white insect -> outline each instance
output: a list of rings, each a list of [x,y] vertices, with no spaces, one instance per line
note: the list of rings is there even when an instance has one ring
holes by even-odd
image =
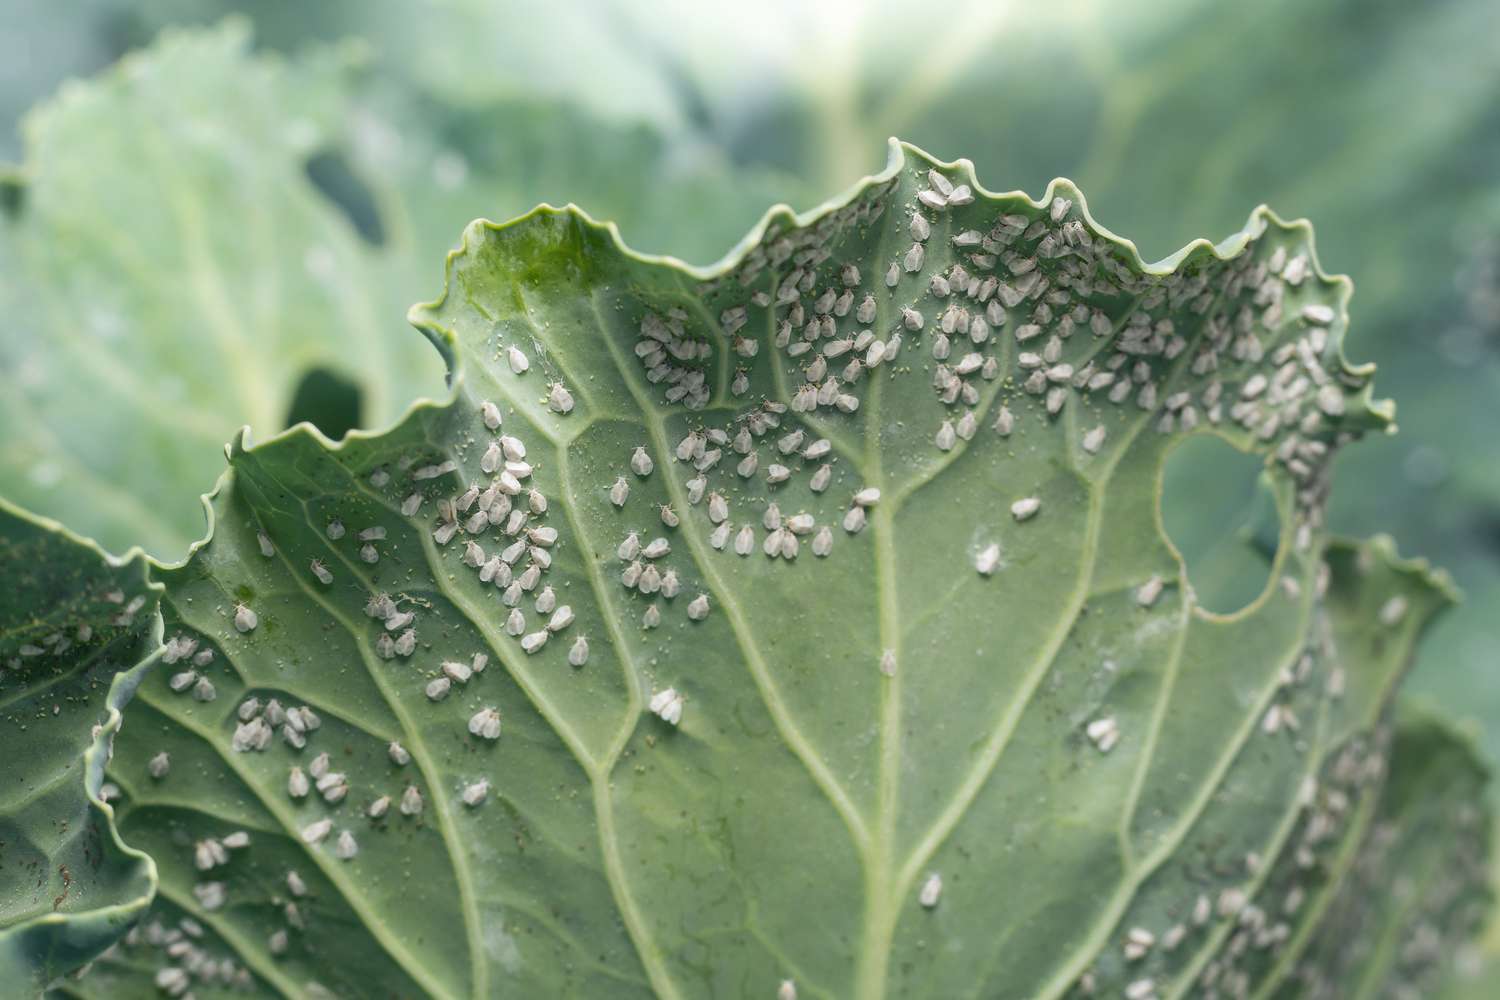
[[[160,779],[166,776],[170,768],[170,756],[168,752],[161,751],[148,760],[148,772],[153,779]]]
[[[403,815],[410,816],[418,815],[423,811],[424,805],[423,797],[416,785],[408,785],[401,796],[400,810]]]
[[[623,507],[629,496],[629,482],[622,476],[615,481],[609,492],[609,497],[614,506],[619,507]]]
[[[341,860],[352,860],[358,853],[358,844],[352,833],[348,830],[342,830],[337,837],[334,850],[335,856]]]
[[[544,630],[530,633],[522,637],[521,641],[521,645],[524,651],[529,654],[533,654],[539,651],[546,643],[549,637],[550,633]]]
[[[1098,425],[1085,432],[1082,438],[1082,446],[1085,451],[1091,454],[1097,453],[1104,443],[1107,431],[1103,425]]]
[[[508,364],[513,373],[518,375],[523,374],[529,369],[530,365],[529,361],[524,353],[518,347],[512,346],[508,350],[507,354]]]
[[[304,827],[301,832],[301,840],[310,845],[318,843],[325,839],[332,829],[332,819],[325,818],[313,822]]]
[[[666,722],[675,726],[679,724],[682,716],[684,701],[683,696],[673,688],[669,687],[654,694],[650,700],[648,707],[651,712]]]
[[[340,519],[336,518],[328,522],[326,528],[326,535],[331,540],[337,540],[345,536],[346,530],[344,524]]]
[[[632,471],[637,475],[643,477],[649,476],[654,468],[654,462],[643,446],[638,446],[632,454],[630,461]]]
[[[388,746],[388,755],[392,762],[398,766],[404,766],[411,762],[411,757],[408,751],[398,742],[393,741]]]
[[[552,615],[548,621],[546,627],[549,632],[556,633],[568,627],[574,620],[574,613],[569,605],[561,605]]]
[[[1135,599],[1141,607],[1152,607],[1163,592],[1164,583],[1160,575],[1153,575],[1135,591]]]
[[[498,739],[501,731],[501,718],[497,709],[491,707],[482,709],[474,714],[467,723],[470,734],[492,741]]]
[[[1001,553],[999,543],[991,543],[977,554],[975,561],[975,567],[978,573],[984,576],[991,576],[999,566]]]
[[[815,534],[811,544],[814,555],[821,558],[830,555],[833,542],[833,536],[831,530],[826,526],[822,526]]]
[[[867,520],[866,509],[861,506],[856,505],[850,507],[845,514],[842,521],[842,526],[845,531],[851,534],[859,533],[865,527]]]
[[[241,633],[246,633],[255,629],[259,622],[258,616],[255,611],[242,603],[235,605],[234,616],[234,626]]]
[[[1016,521],[1024,521],[1034,516],[1039,511],[1041,504],[1040,499],[1033,497],[1029,497],[1015,501],[1011,506],[1011,511]]]
[[[694,621],[702,621],[707,617],[710,609],[710,603],[707,595],[701,593],[687,605],[687,613],[689,618]]]
[[[941,451],[949,451],[955,446],[957,438],[953,423],[948,420],[944,420],[935,436],[935,444]]]
[[[931,909],[937,906],[940,899],[943,887],[943,883],[940,875],[936,872],[930,873],[919,890],[918,901],[923,908]]]
[[[373,801],[367,809],[367,816],[373,819],[377,819],[383,817],[388,812],[391,802],[390,796],[382,795]]]
[[[1123,948],[1124,957],[1128,961],[1137,961],[1145,957],[1154,945],[1156,940],[1155,935],[1147,929],[1139,927],[1133,927],[1127,931],[1126,938]]]
[[[309,794],[310,788],[309,779],[301,767],[294,766],[289,770],[288,785],[288,795],[293,798],[302,798]]]
[[[1117,721],[1111,716],[1105,716],[1093,720],[1087,724],[1085,731],[1087,736],[1101,753],[1107,753],[1117,744],[1120,734]]]
[[[589,657],[589,645],[585,637],[580,636],[575,641],[568,652],[568,663],[575,668],[584,666],[587,662]]]
[[[461,794],[462,801],[469,807],[476,807],[484,802],[487,797],[490,783],[486,780],[482,779],[465,786]]]
[[[486,400],[481,403],[480,411],[483,422],[489,430],[494,431],[501,427],[502,419],[501,411],[493,402]]]
[[[1307,322],[1321,326],[1327,326],[1333,322],[1336,314],[1332,308],[1324,304],[1309,304],[1302,307],[1301,316]]]
[[[261,554],[267,558],[271,558],[275,556],[275,548],[269,536],[262,530],[257,533],[257,538]]]
[[[313,559],[310,564],[310,569],[313,574],[322,584],[327,585],[331,584],[333,580],[333,575],[319,559]]]
[[[1380,623],[1388,627],[1392,627],[1400,623],[1407,613],[1408,603],[1404,596],[1396,595],[1387,600],[1381,607],[1378,613]]]

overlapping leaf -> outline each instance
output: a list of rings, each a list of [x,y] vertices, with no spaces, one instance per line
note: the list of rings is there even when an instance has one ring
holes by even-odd
[[[123,845],[115,832],[102,776],[126,701],[160,654],[160,622],[156,615],[159,589],[148,582],[144,557],[115,560],[57,527],[0,504],[0,760],[4,761],[4,785],[0,792],[0,981],[11,996],[40,990],[47,982],[93,958],[122,934],[150,903],[156,870],[148,857]]]
[[[524,100],[439,118],[417,104],[377,100],[360,86],[354,49],[319,50],[289,63],[250,54],[246,25],[236,21],[211,31],[172,34],[94,82],[74,84],[27,119],[28,162],[0,217],[0,492],[121,550],[138,543],[163,558],[178,558],[202,531],[197,499],[220,469],[222,442],[243,423],[266,435],[288,424],[302,377],[322,369],[354,384],[364,405],[344,419],[353,425],[388,422],[440,380],[440,362],[401,321],[408,304],[431,289],[439,257],[476,212],[516,213],[542,200],[589,197],[635,206],[626,216],[649,240],[655,221],[767,200],[755,174],[727,184],[716,161],[681,162],[646,130],[603,127],[577,113]]]
[[[331,444],[307,428],[232,454],[208,541],[165,578],[168,641],[213,650],[211,702],[185,696],[165,677],[141,687],[116,758],[123,830],[162,864],[162,912],[74,989],[85,994],[161,973],[193,989],[248,979],[270,994],[774,995],[784,980],[805,996],[1063,996],[1093,989],[1175,996],[1210,970],[1269,991],[1294,964],[1307,933],[1300,917],[1273,918],[1271,896],[1336,892],[1340,848],[1363,833],[1353,809],[1376,795],[1387,749],[1379,719],[1417,629],[1447,596],[1377,548],[1324,555],[1319,520],[1333,450],[1386,417],[1340,352],[1347,285],[1318,271],[1307,230],[1262,212],[1224,245],[1194,244],[1156,268],[1088,220],[1076,191],[1059,181],[1040,202],[982,191],[968,169],[897,147],[887,171],[811,217],[774,212],[723,269],[701,273],[624,251],[613,232],[572,211],[541,210],[505,227],[476,222],[450,263],[447,296],[412,315],[458,369],[450,403],[419,406],[390,431]],[[1183,436],[1206,431],[1266,458],[1282,526],[1270,581],[1253,603],[1230,617],[1204,612],[1157,522],[1161,463]],[[1347,605],[1364,627],[1346,636],[1339,619]],[[152,779],[149,762],[166,752],[172,771]],[[204,932],[183,947],[182,916]]]
[[[1488,918],[1492,895],[1487,886],[1490,820],[1484,802],[1488,774],[1471,743],[1435,717],[1411,710],[1399,716],[1391,745],[1391,771],[1378,801],[1362,809],[1363,839],[1340,860],[1338,893],[1315,902],[1318,921],[1281,994],[1289,998],[1353,998],[1436,995],[1444,977],[1460,962],[1470,939]]]

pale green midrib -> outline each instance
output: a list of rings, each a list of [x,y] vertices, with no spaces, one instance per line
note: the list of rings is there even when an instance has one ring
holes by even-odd
[[[120,803],[110,802],[118,827],[123,828],[132,813],[144,808],[167,809],[198,815],[220,822],[231,821],[236,828],[251,833],[280,837],[287,833],[278,825],[270,825],[214,811],[212,804],[203,799],[189,799],[169,798],[162,794],[163,787],[148,787],[148,792],[111,766],[106,772],[109,780],[119,787],[124,794],[124,799]],[[149,697],[142,697],[143,703],[156,707]]]
[[[30,685],[9,691],[0,701],[0,712],[7,711],[13,704],[39,696],[49,689],[82,673],[86,673],[98,659],[115,648],[116,644],[123,640],[136,641],[146,645],[145,630],[143,626],[135,632],[125,633],[91,651],[88,656],[72,664],[61,674],[53,674]],[[156,603],[148,596],[149,608],[143,607],[140,613],[155,612]],[[54,631],[50,625],[36,631]],[[150,652],[141,654],[140,659],[144,659]],[[5,676],[12,675],[8,669]]]
[[[594,791],[595,807],[600,826],[605,873],[632,938],[639,932],[644,940],[644,921],[624,884],[624,869],[613,833],[613,814],[607,806],[608,784],[608,769],[592,758],[581,740],[545,697],[526,671],[516,666],[519,660],[501,654],[508,645],[500,633],[486,624],[483,617],[469,600],[443,584],[436,551],[427,533],[418,525],[416,530],[437,588],[473,625],[504,664],[507,671],[537,712],[560,737],[588,779]],[[636,948],[653,986],[668,997],[679,996],[660,966],[660,959],[654,946],[645,946],[637,939]],[[396,510],[382,497],[372,492],[355,479],[359,490],[393,514]],[[530,419],[531,424],[552,441],[559,456],[565,453],[565,445]],[[462,885],[471,881],[467,871],[467,859],[463,859]],[[631,697],[638,713],[639,695],[632,684]],[[616,738],[621,748],[629,737],[627,732]],[[444,448],[441,442],[432,442],[435,447]],[[474,919],[476,928],[479,921],[476,909]],[[485,996],[484,992],[476,992],[475,997]]]
[[[865,895],[863,927],[855,969],[855,989],[866,1000],[880,1000],[885,993],[891,939],[900,913],[899,894],[891,889],[891,881],[900,771],[900,684],[904,669],[901,647],[902,633],[894,574],[896,557],[892,543],[893,527],[888,506],[876,505],[872,530],[881,650],[869,668],[879,687],[879,712],[877,784],[877,835],[869,850],[862,852],[865,871]],[[884,385],[894,375],[874,369],[868,371],[869,389],[864,410],[865,479],[887,492],[880,442]],[[888,245],[894,222],[900,215],[894,195],[881,223],[881,230],[874,241],[878,260],[894,256]],[[894,323],[888,304],[894,294],[876,295],[876,328],[883,337]],[[895,676],[885,677],[878,666],[886,648],[892,650],[896,660]],[[880,276],[872,272],[871,281],[880,282]]]
[[[485,618],[480,609],[465,595],[442,581],[440,571],[440,556],[426,532],[419,532],[423,549],[439,590],[454,607],[461,611],[501,659],[506,669],[536,711],[557,733],[580,768],[587,774],[595,773],[597,764],[584,741],[542,691],[521,659],[515,656],[516,641],[505,635]]]
[[[1094,928],[1072,960],[1063,964],[1035,1000],[1058,997],[1069,988],[1094,954],[1103,947],[1109,930],[1123,915],[1136,890],[1153,871],[1167,860],[1207,806],[1213,788],[1217,787],[1278,689],[1277,684],[1271,684],[1253,713],[1248,713],[1239,733],[1230,742],[1187,809],[1167,837],[1141,860],[1138,872],[1122,876],[1115,892],[1094,923]],[[1119,465],[1137,438],[1163,408],[1159,403],[1149,411],[1142,411],[1131,430],[1115,448],[1096,486],[1090,482],[1091,499],[1101,497]],[[1222,288],[1215,296],[1179,357],[1169,368],[1162,382],[1169,389],[1189,366],[1194,344],[1201,336],[1213,312],[1222,302]],[[1301,647],[1311,616],[1311,594],[1304,598],[1303,622],[1291,651],[1282,662],[1287,664]],[[1143,296],[1137,295],[1113,327],[1105,342],[1112,342]],[[1194,605],[1185,591],[1182,600],[1190,615]],[[1179,577],[1185,580],[1185,569],[1178,559]],[[1135,852],[1131,850],[1121,857],[1128,864]],[[1161,518],[1159,501],[1155,513],[1159,529]],[[1143,754],[1142,771],[1149,766],[1149,758]],[[1164,400],[1169,393],[1163,390],[1158,397]]]
[[[985,747],[949,807],[944,810],[912,852],[897,881],[898,896],[908,890],[922,867],[956,826],[1004,752],[1013,733],[1039,685],[1063,645],[1089,595],[1104,496],[1111,479],[1130,447],[1160,410],[1160,405],[1140,413],[1129,432],[1119,441],[1095,483],[1072,463],[1073,450],[1069,441],[1068,454],[1072,471],[1087,485],[1090,501],[1082,561],[1073,596],[1036,665],[1024,676],[1020,698],[1010,703],[990,744]],[[1098,339],[1087,356],[1092,357],[1110,344],[1139,301],[1138,294],[1117,320],[1109,336]],[[1178,378],[1192,356],[1191,340],[1178,360],[1171,365],[1162,383],[1170,385]],[[1065,990],[1076,976],[1076,972],[1055,989]],[[1128,898],[1115,895],[1121,913]],[[1194,330],[1194,339],[1204,330],[1206,319]],[[1080,952],[1092,955],[1099,944]],[[1072,412],[1064,412],[1064,420],[1072,419]],[[1069,401],[1080,405],[1080,398]],[[1119,918],[1117,913],[1107,924]]]
[[[306,595],[340,625],[353,641],[367,672],[409,740],[407,747],[435,801],[439,830],[455,870],[473,966],[483,967],[478,957],[478,928],[474,921],[472,894],[461,869],[466,865],[466,858],[458,853],[444,786],[435,781],[435,769],[421,733],[393,695],[379,672],[378,662],[362,634],[344,614],[305,583],[282,549],[277,546],[276,557],[283,565],[287,574]],[[432,991],[435,983],[427,969],[379,924],[374,923],[362,905],[355,904],[350,887],[336,881],[347,900],[360,916],[370,932],[415,981]],[[312,521],[304,500],[297,497],[303,520],[319,543],[373,593],[369,580],[334,547]],[[292,496],[298,496],[296,491],[289,489],[261,462],[257,467]],[[308,846],[305,851],[327,873],[336,869],[323,863],[320,854]],[[264,531],[265,527],[257,516],[258,526]],[[294,824],[287,824],[287,830],[295,830]],[[361,489],[356,478],[350,478]]]
[[[642,708],[641,679],[616,614],[601,613],[617,656],[626,685],[628,702],[624,720],[601,760],[584,766],[591,788],[605,877],[632,944],[654,991],[669,1000],[681,996],[629,887],[624,862],[620,854],[609,782],[613,770],[637,726]],[[590,538],[573,510],[573,489],[568,458],[570,445],[607,412],[599,408],[585,380],[577,379],[563,362],[561,351],[549,351],[551,363],[569,380],[590,414],[568,440],[552,437],[566,519],[580,547]],[[602,612],[615,608],[595,560],[580,550],[580,561]],[[525,319],[537,342],[550,346],[550,341],[532,319],[522,287],[513,285]],[[502,382],[492,376],[491,380],[501,392],[505,392]],[[529,418],[528,423],[536,427],[538,422]]]
[[[749,638],[750,633],[741,609],[702,544],[692,518],[686,518],[682,526],[696,563],[710,581],[767,707],[781,734],[842,817],[857,845],[862,846],[868,839],[863,820],[846,793],[793,722],[757,646]],[[665,459],[674,453],[657,409],[635,383],[629,368],[609,332],[610,327],[599,312],[596,298],[591,298],[603,339],[624,383],[646,418],[645,424],[654,446]],[[675,502],[685,511],[689,507],[674,474],[666,473],[665,482]]]
[[[1267,998],[1273,995],[1293,966],[1303,955],[1303,949],[1321,925],[1324,913],[1337,897],[1351,866],[1357,861],[1364,838],[1377,811],[1379,794],[1365,796],[1357,808],[1356,817],[1333,860],[1328,880],[1315,899],[1304,905],[1297,930],[1289,940],[1276,961],[1264,975],[1255,995],[1256,998]],[[1211,951],[1187,969],[1174,986],[1169,1000],[1179,1000],[1186,996],[1203,965],[1214,955]],[[1217,940],[1222,941],[1224,934],[1219,934]]]
[[[193,189],[176,169],[174,160],[155,125],[149,123],[140,130],[141,137],[149,140],[145,145],[162,176],[172,180],[164,189],[174,192],[168,199],[173,217],[183,237],[193,290],[204,310],[207,330],[216,338],[233,375],[232,381],[241,399],[243,420],[253,426],[270,427],[279,425],[280,415],[276,410],[273,392],[259,379],[260,369],[254,362],[249,346],[249,340],[235,315],[234,307],[228,297],[217,257],[212,253],[201,226],[202,210],[193,193]]]
[[[1323,911],[1333,898],[1344,876],[1340,874],[1329,879],[1325,890],[1313,904],[1315,918],[1305,921],[1291,939],[1286,942],[1276,963],[1267,974],[1258,997],[1268,997],[1271,989],[1301,955],[1301,949],[1309,942]],[[1398,665],[1394,668],[1386,667],[1387,679],[1376,697],[1370,699],[1374,717],[1353,720],[1343,734],[1346,739],[1359,730],[1375,723],[1382,708],[1390,702],[1405,672]],[[1400,638],[1392,647],[1406,652],[1414,647],[1421,632],[1422,624],[1420,616],[1409,614]],[[1343,653],[1338,649],[1338,659],[1345,670],[1351,669],[1343,663]],[[1395,657],[1398,663],[1409,655],[1404,653]],[[1379,800],[1380,795],[1376,794],[1366,798]]]
[[[180,893],[165,880],[160,880],[157,886],[158,894],[185,912],[193,913],[196,919],[210,928],[254,974],[288,1000],[294,1000],[305,995],[304,987],[290,981],[275,961],[262,956],[259,948],[230,921],[224,919],[217,913],[204,910],[184,894]]]
[[[518,312],[537,343],[547,347],[546,360],[564,375],[578,399],[582,401],[590,416],[567,440],[550,431],[505,389],[501,379],[495,377],[496,368],[481,361],[482,369],[489,377],[489,381],[526,415],[527,422],[547,436],[559,454],[564,454],[571,443],[596,420],[595,414],[606,414],[608,410],[599,406],[588,380],[575,377],[563,362],[563,353],[552,348],[551,340],[532,318],[532,310],[524,289],[518,282],[511,286],[520,307]]]
[[[471,962],[471,988],[475,997],[487,996],[489,968],[481,938],[481,925],[468,856],[463,852],[454,832],[450,797],[443,786],[434,781],[433,765],[420,732],[401,705],[400,697],[391,695],[366,654],[367,668],[412,742],[408,747],[436,801],[439,825],[458,885]],[[421,524],[412,524],[433,582],[440,593],[474,625],[498,657],[502,647],[495,632],[486,626],[471,604],[445,583],[440,559],[430,535]],[[522,675],[508,658],[502,658],[508,673],[540,714],[558,733],[587,772],[587,755],[579,756],[580,749],[570,729],[561,725],[535,690],[529,678]],[[358,490],[393,514],[398,513],[385,498],[366,488],[359,478],[351,475],[351,480]],[[328,549],[348,567],[370,593],[376,592],[362,572],[332,545]],[[363,640],[357,640],[365,654]]]
[[[1169,659],[1167,672],[1156,700],[1151,720],[1117,829],[1122,862],[1127,870],[1135,863],[1135,848],[1128,833],[1149,772],[1168,706],[1174,693],[1196,602],[1190,599],[1186,565],[1166,531],[1161,512],[1162,483],[1166,465],[1164,461],[1158,467],[1155,478],[1154,499],[1155,526],[1159,536],[1166,542],[1176,564],[1183,619]],[[1131,302],[1087,356],[1091,359],[1115,341],[1144,296],[1143,292],[1131,297]],[[1292,532],[1289,525],[1283,525],[1278,551],[1270,573],[1271,587],[1284,561]],[[1201,336],[1215,310],[1222,305],[1225,289],[1222,285],[1210,302],[1194,332],[1194,341]],[[1192,343],[1183,350],[1183,361],[1174,366],[1168,378],[1175,378],[1192,353]],[[1074,435],[1069,434],[1069,462],[1078,469]],[[1135,439],[1133,433],[1118,453],[1121,457]],[[1152,409],[1147,419],[1161,408]]]
[[[1332,727],[1331,712],[1332,699],[1325,695],[1320,699],[1316,730],[1306,755],[1299,779],[1287,801],[1284,814],[1269,838],[1266,849],[1260,852],[1264,860],[1260,869],[1241,886],[1252,901],[1277,872],[1277,864],[1304,810],[1299,800],[1301,782],[1317,776],[1332,746],[1329,739]],[[1168,998],[1180,998],[1189,990],[1205,965],[1220,953],[1220,948],[1231,932],[1238,928],[1238,921],[1220,919],[1218,925],[1211,928],[1201,945],[1176,977]]]
[[[813,411],[797,412],[797,418],[820,436],[828,440],[836,452],[852,465],[864,478],[869,479],[868,470],[864,466],[864,459],[845,438],[844,433],[832,429]],[[769,332],[765,346],[770,358],[770,366],[774,385],[778,394],[785,400],[790,401],[792,396],[780,352],[774,345],[775,311],[767,310]],[[779,275],[770,283],[773,296],[779,284]],[[721,342],[728,343],[721,335]],[[727,352],[727,346],[722,349]]]
[[[628,645],[628,639],[620,628],[618,616],[605,613],[602,617],[613,648],[618,651],[617,657],[627,692],[628,703],[624,721],[619,732],[609,745],[599,768],[599,774],[608,776],[637,727],[642,702],[641,678]],[[602,608],[613,610],[614,604],[607,596],[607,590],[597,561],[589,557],[588,553],[580,552],[580,563]],[[557,455],[559,483],[570,502],[574,494],[568,451],[560,448]],[[575,515],[573,505],[565,502],[566,516],[576,538],[582,540],[588,538],[579,519]]]
[[[782,737],[843,821],[858,851],[864,852],[868,839],[863,820],[847,795],[810,744],[806,742],[786,711],[779,693],[757,648],[746,638],[749,633],[741,611],[704,549],[693,518],[684,518],[683,531],[696,562],[717,597],[768,712]],[[603,340],[624,384],[642,413],[654,447],[664,460],[673,453],[657,410],[637,384],[610,333],[610,327],[600,312],[596,295],[591,295],[590,301]],[[663,469],[664,481],[674,501],[685,511],[689,508],[672,469]]]
[[[1198,793],[1191,799],[1180,817],[1152,850],[1141,857],[1134,867],[1124,873],[1105,907],[1100,912],[1084,945],[1076,949],[1074,958],[1063,966],[1037,997],[1055,998],[1066,992],[1107,940],[1110,930],[1124,914],[1139,887],[1163,864],[1170,859],[1199,820],[1233,763],[1257,728],[1260,718],[1279,692],[1279,685],[1272,682],[1252,709],[1200,784]],[[1289,666],[1303,648],[1301,642],[1296,642],[1281,663],[1281,667]],[[1278,668],[1269,675],[1276,678],[1282,670]]]
[[[1116,829],[1117,839],[1123,867],[1129,871],[1136,863],[1136,851],[1130,832],[1154,757],[1157,745],[1178,678],[1184,649],[1191,629],[1193,604],[1184,587],[1179,592],[1181,596],[1181,621],[1168,660],[1160,690],[1157,694],[1152,716],[1143,741],[1139,761],[1137,762]]]
[[[1413,892],[1382,925],[1371,951],[1378,958],[1364,963],[1360,982],[1349,1000],[1357,1000],[1378,996],[1382,987],[1392,985],[1390,977],[1398,971],[1395,965],[1399,958],[1397,951],[1398,937],[1408,926],[1412,915],[1420,915],[1428,901],[1422,892]],[[1445,856],[1443,851],[1431,851],[1426,854],[1425,862],[1420,872],[1403,871],[1402,877],[1419,886],[1429,884],[1429,879],[1442,868]]]
[[[607,843],[604,849],[605,875],[615,893],[622,915],[634,939],[635,929],[644,928],[644,922],[624,886],[623,867],[614,842],[612,813],[600,810],[600,798],[607,794],[607,772],[602,772],[579,740],[526,675],[517,668],[511,658],[501,657],[507,670],[538,713],[558,733],[595,790],[595,804],[601,828],[601,838],[608,829]],[[498,633],[487,627],[470,603],[443,584],[437,554],[427,533],[420,525],[414,525],[435,584],[439,590],[477,629],[498,657],[505,645]],[[472,877],[468,874],[467,857],[460,857],[450,841],[449,852],[454,858],[455,867],[464,870],[458,881],[465,897],[466,919],[472,919],[470,946],[475,966],[484,969],[487,979],[488,966],[483,961],[483,950],[473,935],[478,933],[479,917],[472,896]],[[662,985],[652,972],[655,948],[644,950],[640,941],[636,941],[637,950],[655,988],[662,992]],[[382,496],[367,489],[359,479],[351,478],[358,490],[389,512],[396,514],[396,509]],[[528,419],[529,423],[553,444],[560,455],[567,444],[534,420]],[[664,995],[670,998],[678,996],[669,984]],[[433,445],[448,453],[444,443],[433,441]],[[359,571],[340,555],[341,559],[359,575]],[[632,691],[632,698],[638,706],[638,693]],[[476,998],[486,995],[476,988]],[[471,918],[466,910],[475,907]]]
[[[941,813],[903,868],[901,883],[909,884],[915,873],[952,830],[1005,750],[1021,716],[1029,706],[1034,693],[1077,620],[1080,611],[1087,599],[1092,579],[1105,492],[1119,464],[1135,439],[1149,423],[1155,409],[1142,413],[1106,465],[1097,482],[1091,481],[1075,468],[1071,470],[1086,484],[1089,499],[1081,561],[1073,590],[1055,627],[1032,668],[1024,675],[1018,698],[1011,701],[1002,715],[991,741],[981,753],[950,806]]]
[[[699,295],[689,288],[684,287],[684,274],[675,268],[671,272],[680,294],[680,300],[699,315],[700,320],[709,331],[710,341],[722,345],[722,349],[715,352],[715,397],[726,400],[729,396],[729,370],[732,364],[732,338],[726,335],[721,326],[710,314]]]
[[[84,775],[74,766],[80,762],[82,755],[81,749],[77,756],[69,756],[60,761],[57,768],[40,781],[34,781],[38,769],[29,766],[26,773],[31,782],[22,789],[22,794],[15,798],[0,798],[0,816],[13,817],[22,810],[31,806],[49,793],[75,781],[82,785]],[[73,838],[65,837],[63,842]]]
[[[417,967],[401,944],[384,931],[382,923],[376,920],[376,914],[370,913],[339,870],[302,842],[299,836],[289,832],[287,839],[300,846],[306,856],[338,890],[350,907],[386,952],[416,981],[431,991],[435,985],[413,971]],[[233,771],[240,781],[268,812],[282,824],[284,831],[296,831],[295,818],[259,790],[252,779],[252,774],[235,760],[235,753],[225,753],[213,737],[217,734],[172,713],[169,704],[158,702],[150,691],[140,691],[137,696],[211,748],[229,770]],[[432,992],[435,997],[444,995],[440,990]],[[203,912],[200,908],[194,907],[192,912]]]

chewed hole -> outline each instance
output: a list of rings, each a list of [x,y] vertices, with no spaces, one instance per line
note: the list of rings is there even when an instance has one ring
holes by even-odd
[[[326,436],[335,440],[342,438],[349,430],[362,426],[362,390],[355,382],[336,372],[323,368],[314,368],[304,374],[296,389],[287,418],[287,427],[305,421],[313,424]]]
[[[1168,535],[1185,560],[1188,579],[1201,605],[1214,613],[1231,614],[1243,608],[1265,591],[1279,538],[1279,517],[1271,490],[1263,477],[1263,462],[1258,456],[1241,452],[1214,435],[1197,435],[1185,440],[1168,455],[1162,489],[1162,518]]]
[[[20,217],[25,204],[26,189],[19,175],[11,175],[0,173],[0,213],[12,221]]]
[[[372,192],[354,171],[343,155],[335,151],[322,151],[310,157],[305,165],[306,175],[315,188],[340,210],[363,240],[372,245],[381,245],[384,241],[384,230],[377,203]]]

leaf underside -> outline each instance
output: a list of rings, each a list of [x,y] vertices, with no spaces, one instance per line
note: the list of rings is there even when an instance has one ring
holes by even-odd
[[[65,534],[55,523],[38,521],[0,502],[0,756],[5,780],[0,790],[0,980],[13,995],[36,989],[87,961],[113,943],[149,906],[156,872],[149,858],[119,842],[101,791],[105,760],[125,702],[153,663],[159,645],[158,590],[148,581],[144,557],[112,561],[92,545]]]
[[[1318,270],[1308,228],[1258,210],[1242,233],[1216,247],[1199,242],[1155,267],[1089,220],[1076,189],[1057,181],[1042,200],[983,191],[969,169],[896,145],[887,171],[808,217],[774,210],[735,256],[711,273],[637,255],[580,212],[542,209],[506,226],[475,222],[450,260],[446,296],[412,314],[454,369],[451,401],[417,406],[391,430],[332,444],[304,427],[253,448],[237,441],[212,506],[212,536],[162,579],[168,655],[211,648],[211,702],[188,695],[164,669],[140,687],[112,767],[123,834],[161,865],[160,912],[68,991],[100,997],[176,968],[200,995],[236,981],[279,995],[768,996],[790,979],[799,997],[1197,995],[1209,979],[1268,996],[1308,955],[1309,917],[1347,883],[1341,860],[1362,842],[1391,744],[1384,711],[1419,631],[1449,593],[1382,543],[1326,548],[1321,522],[1328,464],[1337,447],[1388,417],[1341,353],[1348,285]],[[1160,468],[1176,442],[1204,432],[1265,458],[1283,528],[1265,592],[1233,617],[1204,612],[1158,522]]]

